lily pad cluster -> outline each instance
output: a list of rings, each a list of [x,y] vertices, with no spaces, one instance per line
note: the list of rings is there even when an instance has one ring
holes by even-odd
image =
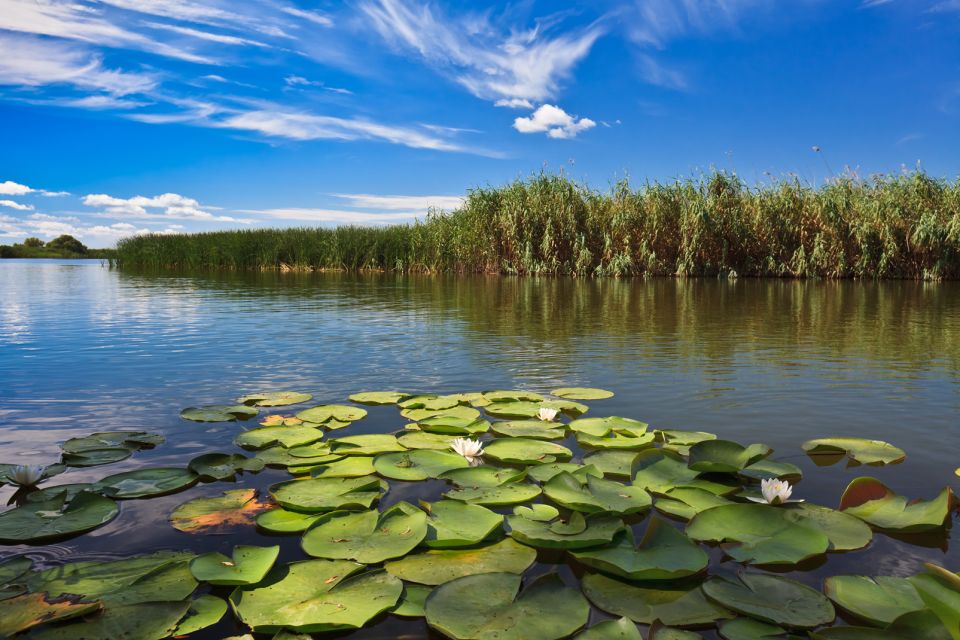
[[[227,547],[212,553],[164,552],[124,559],[35,567],[25,555],[0,563],[0,638],[157,638],[190,636],[232,616],[256,638],[290,639],[362,628],[391,616],[422,619],[437,635],[457,639],[696,639],[703,632],[729,640],[772,638],[912,638],[960,640],[960,575],[932,564],[910,577],[837,575],[818,585],[783,575],[833,554],[863,550],[878,535],[939,531],[951,524],[954,499],[949,487],[930,500],[908,500],[871,476],[853,479],[834,507],[803,502],[802,469],[761,443],[739,444],[705,432],[651,429],[645,422],[618,416],[585,417],[590,408],[581,402],[610,398],[608,390],[567,387],[544,394],[516,389],[440,395],[368,390],[350,396],[351,404],[322,404],[264,417],[250,429],[236,425],[235,447],[196,456],[183,467],[150,467],[108,475],[95,483],[30,490],[20,504],[0,514],[0,541],[34,543],[89,531],[115,518],[124,500],[148,498],[216,482],[237,483],[267,467],[286,475],[262,491],[244,485],[195,496],[173,509],[169,521],[189,545],[189,536],[256,528],[270,544]],[[818,465],[839,457],[854,465],[897,464],[906,454],[888,443],[837,437],[806,442],[802,448]],[[259,408],[310,403],[309,393],[276,391],[243,395],[235,404],[184,409],[186,420],[231,422],[256,416]],[[70,453],[156,445],[142,432],[71,439]],[[348,428],[369,412],[357,404],[399,411],[396,431],[376,434]],[[785,483],[794,491],[789,501],[781,497]],[[567,562],[573,572],[550,566]]]

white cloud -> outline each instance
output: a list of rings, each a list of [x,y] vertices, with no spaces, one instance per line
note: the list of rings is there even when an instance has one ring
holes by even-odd
[[[274,209],[248,210],[240,210],[241,213],[285,221],[335,225],[342,224],[375,225],[395,224],[412,221],[424,212],[416,211],[367,212],[318,208],[278,208]]]
[[[671,39],[694,33],[708,33],[722,29],[729,29],[735,27],[739,18],[748,12],[774,5],[766,0],[635,0],[634,5],[637,14],[629,20],[628,34],[634,42],[661,48]]]
[[[301,18],[318,25],[326,27],[329,27],[333,25],[332,19],[327,16],[311,11],[302,10],[292,7],[286,7],[281,10],[287,14],[296,17]]]
[[[148,22],[147,25],[152,28],[158,30],[164,30],[220,44],[241,45],[246,45],[260,47],[267,47],[270,45],[257,41],[240,37],[214,33],[193,28],[154,22]]]
[[[562,34],[550,37],[545,34],[553,24],[540,23],[530,30],[504,32],[496,28],[486,16],[471,15],[458,19],[435,15],[430,5],[422,5],[413,0],[376,0],[360,5],[376,30],[388,41],[416,51],[425,61],[443,71],[450,73],[473,94],[483,99],[540,101],[554,96],[561,80],[569,76],[574,66],[588,54],[594,43],[605,31],[599,24],[590,25],[573,34]]]
[[[689,85],[688,81],[684,74],[676,70],[670,69],[649,55],[642,54],[637,57],[641,75],[648,83],[658,86],[670,89],[683,90],[687,89]]]
[[[92,225],[84,223],[76,217],[64,216],[54,216],[36,213],[23,219],[0,215],[0,237],[23,241],[26,237],[35,236],[48,240],[64,234],[71,235],[79,239],[89,246],[97,248],[114,244],[119,238],[150,233],[168,235],[183,232],[183,226],[174,224],[160,228],[138,227],[132,224],[123,222],[107,225]]]
[[[529,117],[519,117],[514,120],[514,128],[521,133],[546,133],[550,138],[563,139],[572,138],[582,131],[595,127],[596,123],[588,118],[577,118],[568,114],[564,110],[557,106],[546,104],[540,107]]]
[[[227,216],[215,215],[207,211],[212,207],[203,207],[197,200],[173,193],[167,193],[152,197],[137,196],[130,198],[120,198],[104,194],[89,194],[83,197],[83,204],[90,207],[102,208],[104,215],[113,217],[189,219],[213,221],[247,223],[249,220],[241,220]]]
[[[290,75],[284,78],[285,83],[289,86],[323,86],[324,82],[310,80],[301,76],[294,75]]]
[[[9,200],[3,199],[5,200],[0,200],[0,206],[10,208],[21,211],[29,211],[34,209],[33,205],[24,204]]]
[[[377,209],[415,211],[425,212],[432,208],[436,209],[451,210],[459,208],[464,202],[464,198],[460,196],[427,195],[423,196],[395,195],[343,194],[331,194],[335,197],[349,201],[349,206],[364,209]]]
[[[513,98],[509,99],[499,99],[493,104],[498,107],[515,108],[533,109],[533,105],[529,100],[520,98]]]
[[[25,185],[7,180],[7,181],[0,183],[0,195],[9,195],[16,196],[25,195],[34,192],[35,190]]]

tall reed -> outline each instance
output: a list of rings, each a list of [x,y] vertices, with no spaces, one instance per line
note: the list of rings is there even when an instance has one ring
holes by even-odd
[[[564,274],[583,276],[621,276],[654,275],[701,276],[724,275],[786,277],[960,279],[960,180],[948,181],[917,172],[861,179],[845,175],[817,188],[792,179],[752,187],[734,174],[716,172],[707,176],[665,183],[651,182],[634,189],[623,180],[604,193],[561,176],[543,173],[503,186],[471,189],[462,207],[449,213],[435,212],[414,224],[376,227],[257,229],[167,236],[150,235],[127,238],[118,243],[118,265],[124,267],[225,269],[364,270],[439,273]]]

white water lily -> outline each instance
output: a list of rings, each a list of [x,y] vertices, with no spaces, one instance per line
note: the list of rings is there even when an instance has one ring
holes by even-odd
[[[793,488],[788,481],[783,480],[776,478],[770,478],[761,480],[761,488],[762,498],[747,497],[754,502],[776,505],[792,502],[802,502],[802,500],[789,500],[792,494]]]
[[[464,457],[473,465],[479,464],[481,456],[483,455],[483,448],[482,443],[478,440],[473,440],[466,438],[457,438],[451,441],[451,448],[458,454]]]
[[[557,409],[551,408],[543,407],[539,409],[537,416],[540,420],[549,422],[554,421],[559,412]]]
[[[17,465],[10,470],[7,475],[8,480],[14,484],[23,487],[32,487],[39,483],[43,478],[45,467],[41,465]]]

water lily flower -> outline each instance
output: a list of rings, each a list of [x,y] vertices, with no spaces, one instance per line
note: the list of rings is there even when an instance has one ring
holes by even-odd
[[[17,465],[11,469],[7,476],[8,481],[16,485],[23,487],[33,487],[43,479],[45,467],[41,465]]]
[[[543,407],[539,409],[537,416],[540,420],[549,422],[554,421],[559,412],[557,409],[551,408]]]
[[[773,505],[778,505],[790,502],[802,502],[802,500],[790,500],[793,488],[788,481],[783,480],[776,478],[769,478],[761,480],[761,488],[762,498],[748,497],[751,501]]]
[[[475,466],[481,462],[481,457],[483,454],[483,448],[482,443],[478,440],[473,440],[466,438],[457,438],[451,441],[451,448],[458,454],[466,458],[471,465]]]

